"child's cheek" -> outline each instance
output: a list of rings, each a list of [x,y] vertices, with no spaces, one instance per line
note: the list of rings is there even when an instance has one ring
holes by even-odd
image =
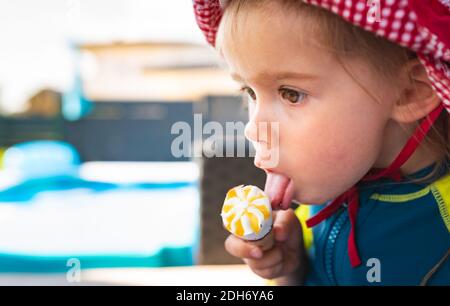
[[[283,142],[281,146],[282,155],[281,156],[282,166],[294,180],[297,191],[304,201],[316,202],[322,199],[326,200],[337,196],[358,181],[371,167],[375,159],[377,148],[377,137],[374,132],[358,129],[351,125],[339,124],[327,124],[314,123],[308,128],[288,131],[288,138],[294,141]],[[323,129],[316,129],[315,125],[320,125]]]

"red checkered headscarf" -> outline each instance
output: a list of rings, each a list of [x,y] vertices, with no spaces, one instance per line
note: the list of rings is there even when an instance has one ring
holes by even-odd
[[[421,123],[397,157],[387,169],[374,169],[361,179],[364,181],[376,180],[382,177],[389,177],[397,181],[401,180],[400,168],[414,152],[444,108],[450,113],[450,0],[299,0],[311,5],[320,7],[340,16],[348,22],[361,28],[416,52],[421,62],[425,67],[432,85],[442,103],[425,118]],[[354,268],[361,263],[356,243],[356,218],[359,204],[358,193],[356,184],[333,201],[315,216],[306,221],[309,227],[314,226],[329,217],[346,202],[352,227],[349,235],[348,250],[351,264]],[[222,14],[222,5],[220,0],[193,0],[194,10],[198,25],[211,45],[215,45],[215,38]]]

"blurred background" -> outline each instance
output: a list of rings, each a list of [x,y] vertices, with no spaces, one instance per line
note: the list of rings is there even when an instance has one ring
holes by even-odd
[[[176,135],[170,134],[174,122],[184,121],[193,127],[194,114],[201,114],[204,122],[245,122],[247,117],[236,85],[231,81],[223,64],[196,27],[191,0],[0,0],[0,284],[153,284],[157,285],[196,284],[264,284],[238,261],[225,254],[223,243],[226,236],[219,215],[224,196],[228,189],[239,184],[264,185],[264,174],[253,166],[252,158],[212,157],[204,152],[196,157],[174,157],[170,147]],[[234,143],[243,136],[238,134],[223,141]],[[209,136],[201,135],[191,142],[200,143]]]

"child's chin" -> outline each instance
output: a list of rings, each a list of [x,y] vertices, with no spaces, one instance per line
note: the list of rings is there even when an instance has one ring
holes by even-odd
[[[327,202],[330,199],[327,199],[323,198],[323,195],[316,195],[303,193],[301,194],[296,192],[293,197],[293,201],[299,203],[297,204],[312,205],[321,205]]]

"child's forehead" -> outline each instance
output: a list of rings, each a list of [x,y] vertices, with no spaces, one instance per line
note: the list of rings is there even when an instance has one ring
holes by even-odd
[[[311,45],[306,45],[302,46],[295,43],[283,42],[278,43],[270,39],[262,40],[249,41],[239,45],[233,45],[230,51],[229,46],[225,47],[222,54],[228,65],[231,76],[238,82],[246,82],[266,80],[275,81],[293,79],[312,80],[316,79],[334,69],[338,62],[329,50],[322,48],[316,48]]]
[[[326,57],[330,58],[332,55],[329,47],[321,35],[317,35],[316,31],[302,22],[301,18],[290,22],[288,17],[276,12],[268,21],[267,19],[260,23],[257,16],[254,20],[249,13],[243,21],[231,19],[223,25],[218,34],[217,47],[223,55],[234,60],[240,60],[250,62],[262,61],[262,64],[272,58],[277,60],[277,66],[282,61],[288,63],[302,61],[302,58],[311,62],[318,60],[326,62]],[[282,20],[277,20],[278,16]]]

